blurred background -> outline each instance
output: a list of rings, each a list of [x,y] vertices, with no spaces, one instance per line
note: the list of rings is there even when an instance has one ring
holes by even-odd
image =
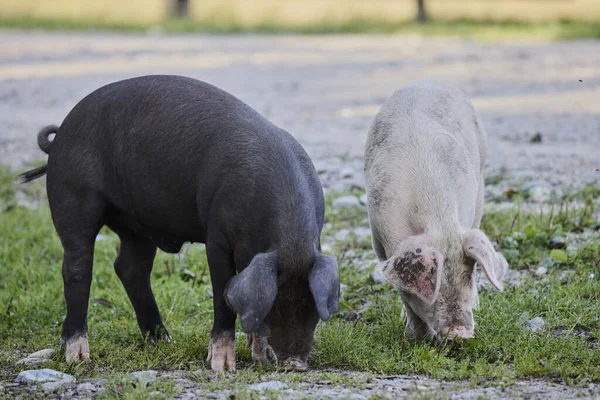
[[[546,193],[554,186],[598,182],[600,151],[600,0],[98,0],[0,0],[0,162],[19,169],[25,162],[35,162],[46,157],[37,148],[34,137],[42,126],[60,123],[78,100],[102,85],[132,76],[170,73],[190,76],[214,84],[232,93],[296,137],[314,159],[325,185],[341,190],[363,187],[362,156],[368,127],[382,104],[397,89],[413,80],[434,79],[460,88],[470,97],[483,118],[492,145],[487,167],[488,175],[514,176],[513,183],[501,183],[512,187],[523,181],[533,181]],[[507,189],[502,186],[496,191],[501,195]]]
[[[0,0],[0,15],[4,25],[53,27],[86,26],[107,26],[135,29],[161,26],[169,31],[184,31],[189,30],[231,32],[240,31],[360,32],[371,31],[379,32],[416,28],[410,26],[412,21],[429,22],[432,32],[435,26],[447,33],[466,32],[466,26],[483,28],[501,25],[532,31],[542,31],[547,36],[566,36],[589,35],[599,37],[600,3],[596,0],[132,0],[128,1],[112,0]]]

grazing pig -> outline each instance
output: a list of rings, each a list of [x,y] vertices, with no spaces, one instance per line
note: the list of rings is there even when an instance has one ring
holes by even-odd
[[[384,275],[400,292],[406,311],[407,332],[417,339],[433,336],[436,340],[472,337],[474,330],[473,309],[477,304],[478,297],[475,279],[475,264],[480,266],[494,287],[503,291],[502,281],[508,265],[504,257],[496,251],[484,233],[479,229],[482,213],[484,190],[483,171],[486,153],[486,134],[482,123],[467,97],[459,90],[435,82],[421,81],[410,85],[394,93],[378,113],[369,131],[365,153],[365,168],[369,217],[372,230],[372,242]]]
[[[169,253],[178,253],[184,242],[205,242],[213,292],[214,320],[208,355],[213,371],[235,370],[234,328],[237,314],[252,346],[252,358],[266,364],[273,353],[278,361],[293,369],[304,370],[319,318],[326,322],[338,309],[339,283],[337,263],[333,258],[321,253],[320,236],[324,219],[324,198],[318,175],[306,152],[292,136],[272,124],[237,98],[207,83],[181,76],[155,75],[123,80],[100,88],[81,100],[68,115],[60,127],[48,126],[38,134],[38,145],[49,155],[48,164],[20,175],[23,183],[47,174],[47,191],[53,222],[64,249],[63,276],[67,312],[60,343],[66,345],[66,360],[73,361],[88,359],[87,316],[95,238],[105,224],[119,236],[121,245],[114,267],[133,305],[142,334],[154,340],[168,337],[150,286],[150,276],[157,248]]]

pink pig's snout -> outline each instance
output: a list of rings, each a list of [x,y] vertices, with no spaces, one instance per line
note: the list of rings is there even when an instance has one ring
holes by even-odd
[[[472,327],[462,326],[454,326],[441,331],[439,337],[441,340],[445,340],[452,341],[458,338],[465,339],[474,338],[474,330]]]

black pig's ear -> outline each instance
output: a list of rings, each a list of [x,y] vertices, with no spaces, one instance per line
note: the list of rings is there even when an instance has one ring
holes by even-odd
[[[323,254],[319,254],[316,258],[311,272],[309,276],[309,284],[311,292],[315,301],[316,307],[320,317],[324,321],[330,320],[331,314],[339,312],[339,298],[340,286],[338,268],[337,263],[333,257]]]
[[[250,264],[230,281],[225,291],[225,299],[229,307],[239,315],[242,327],[245,333],[257,332],[261,327],[265,318],[270,311],[274,303],[277,293],[277,257],[275,252],[268,253],[260,253],[253,258]]]

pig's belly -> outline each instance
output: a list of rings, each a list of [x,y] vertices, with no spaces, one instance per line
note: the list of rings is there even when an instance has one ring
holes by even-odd
[[[106,225],[117,233],[121,230],[126,229],[149,239],[161,250],[168,253],[178,253],[185,242],[205,242],[205,236],[200,224],[195,224],[193,229],[190,229],[190,221],[185,221],[172,220],[167,223],[163,223],[151,218],[144,219],[130,215],[131,214],[117,210],[113,208],[108,214]]]

